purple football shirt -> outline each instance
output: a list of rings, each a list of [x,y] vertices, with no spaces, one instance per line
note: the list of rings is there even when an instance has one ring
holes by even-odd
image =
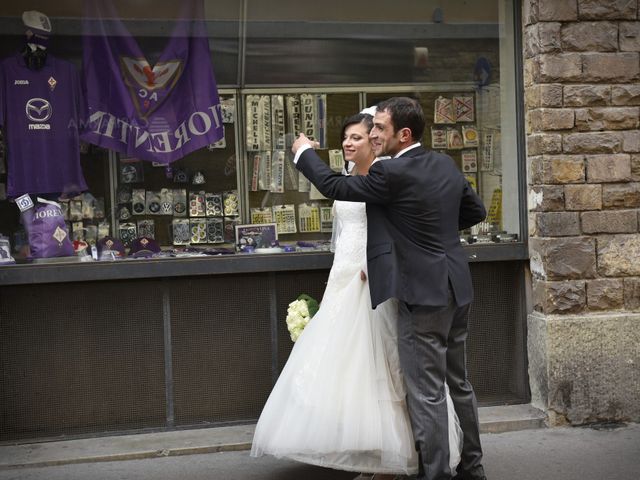
[[[7,148],[7,193],[9,197],[17,197],[25,193],[34,194],[56,193],[75,194],[88,189],[81,169],[79,147],[79,121],[85,118],[85,109],[78,72],[72,63],[57,59],[48,53],[45,66],[39,71],[28,70],[21,53],[0,61],[0,123],[5,129]]]

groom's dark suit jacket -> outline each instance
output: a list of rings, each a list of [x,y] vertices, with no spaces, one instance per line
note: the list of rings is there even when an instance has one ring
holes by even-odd
[[[485,219],[486,211],[480,199],[470,186],[451,158],[446,155],[416,147],[395,158],[374,162],[366,176],[345,176],[332,171],[318,156],[313,149],[304,150],[297,163],[297,168],[326,196],[333,199],[366,202],[368,228],[367,251],[367,264],[373,308],[387,299],[394,297],[411,305],[432,306],[446,306],[448,302],[448,283],[452,287],[457,305],[461,306],[471,302],[473,291],[466,253],[460,243],[459,232]]]

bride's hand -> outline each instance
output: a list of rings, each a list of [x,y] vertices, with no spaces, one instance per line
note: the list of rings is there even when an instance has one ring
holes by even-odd
[[[360,275],[360,277],[363,282],[367,280],[367,276],[365,272],[361,270]]]

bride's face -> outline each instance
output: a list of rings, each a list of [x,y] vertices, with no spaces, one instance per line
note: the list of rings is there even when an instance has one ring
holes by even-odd
[[[362,123],[350,125],[346,128],[342,144],[345,160],[353,162],[357,165],[370,164],[374,156],[372,146],[369,137],[369,133],[367,127]]]

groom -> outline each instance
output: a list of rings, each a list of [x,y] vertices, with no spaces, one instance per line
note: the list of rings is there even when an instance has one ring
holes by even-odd
[[[366,202],[368,230],[367,247],[367,266],[373,308],[390,297],[399,300],[398,343],[401,364],[407,389],[407,400],[416,447],[420,455],[420,479],[432,480],[449,479],[480,480],[484,478],[475,393],[467,379],[465,361],[465,343],[467,335],[467,316],[473,293],[467,256],[460,244],[459,231],[482,221],[486,215],[484,205],[449,156],[423,149],[420,142],[425,126],[424,114],[418,102],[408,97],[393,97],[378,104],[370,137],[376,156],[390,156],[394,158],[373,163],[367,176],[343,176],[332,171],[313,150],[315,144],[301,133],[292,146],[297,168],[327,197],[339,200]],[[445,380],[448,386],[463,432],[463,444],[461,460],[456,472],[450,472]]]

